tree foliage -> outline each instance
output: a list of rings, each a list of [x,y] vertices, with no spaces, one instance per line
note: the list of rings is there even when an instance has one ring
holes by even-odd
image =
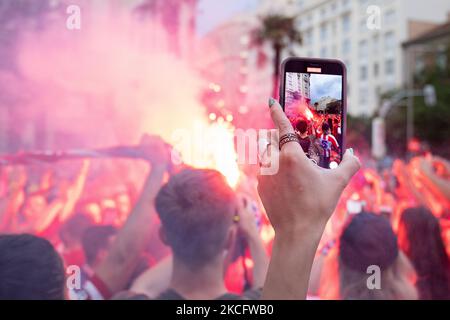
[[[262,53],[262,48],[265,43],[268,43],[274,51],[273,62],[273,76],[274,80],[273,95],[276,96],[277,90],[277,84],[281,60],[281,53],[286,48],[292,48],[294,45],[302,43],[301,33],[297,29],[295,16],[288,16],[280,14],[270,14],[260,18],[260,26],[253,31],[251,39],[251,44],[259,49],[261,57]]]
[[[450,45],[444,57],[446,61],[443,65],[436,64],[427,68],[422,72],[416,75],[414,81],[415,85],[415,89],[422,89],[425,85],[430,84],[434,86],[436,91],[437,101],[436,105],[431,107],[426,105],[423,97],[418,97],[414,98],[414,136],[423,142],[429,145],[433,153],[446,157],[450,157],[450,56]],[[386,130],[387,142],[389,150],[397,155],[406,153],[406,107],[400,106],[390,112],[386,120]]]

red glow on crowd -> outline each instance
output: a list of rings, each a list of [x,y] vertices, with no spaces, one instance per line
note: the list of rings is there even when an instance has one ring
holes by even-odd
[[[28,233],[48,239],[62,256],[66,265],[83,265],[86,258],[81,250],[80,235],[86,226],[112,226],[120,230],[138,202],[147,175],[152,169],[137,152],[136,139],[146,133],[161,136],[172,152],[172,166],[161,180],[165,181],[182,167],[215,169],[224,175],[229,186],[238,194],[245,194],[252,202],[260,237],[267,251],[271,253],[275,233],[258,195],[257,184],[258,164],[239,164],[234,132],[239,128],[269,127],[267,107],[256,101],[237,101],[254,88],[243,86],[233,99],[237,102],[230,107],[222,95],[227,92],[226,79],[206,75],[195,67],[202,63],[173,50],[172,37],[155,22],[143,27],[126,16],[104,17],[102,13],[99,25],[83,27],[83,36],[59,32],[57,28],[50,28],[35,38],[26,35],[18,45],[17,68],[21,70],[26,87],[15,82],[17,91],[31,93],[33,100],[24,94],[20,99],[28,102],[15,115],[12,128],[14,138],[28,127],[21,123],[33,118],[38,125],[36,141],[26,141],[13,150],[0,155],[0,233]],[[313,293],[322,299],[338,297],[338,264],[335,244],[348,220],[362,212],[370,212],[387,217],[397,233],[400,228],[400,219],[405,209],[418,206],[426,207],[439,222],[446,249],[450,256],[450,200],[431,175],[450,181],[450,170],[446,163],[431,155],[413,157],[407,160],[396,158],[391,165],[380,168],[365,150],[355,150],[356,155],[361,157],[362,167],[345,189],[327,226],[316,257],[330,251],[326,259],[334,260],[325,267],[320,287]],[[317,137],[329,135],[341,143],[344,135],[340,113],[327,113],[326,109],[315,108],[302,98],[294,107],[296,119],[289,119],[298,135],[296,124],[306,122],[306,134]],[[231,260],[226,275],[227,289],[240,294],[251,279],[249,275],[256,264],[245,247]],[[142,258],[150,267],[169,255],[168,247],[155,235]],[[340,162],[340,147],[329,151],[327,168]],[[423,149],[419,140],[413,138],[408,145],[409,153],[419,153]],[[204,91],[214,99],[215,109],[197,97]],[[147,227],[158,235],[160,220],[154,216]],[[47,135],[54,138],[40,144],[39,137]],[[148,39],[162,39],[167,41],[148,41]],[[105,59],[92,59],[94,55]],[[212,54],[205,50],[204,56]]]

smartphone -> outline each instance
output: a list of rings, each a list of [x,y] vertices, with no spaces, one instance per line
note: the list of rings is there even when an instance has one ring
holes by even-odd
[[[306,155],[319,166],[332,169],[337,167],[341,160],[345,149],[346,105],[346,69],[344,64],[338,60],[290,57],[284,60],[281,67],[280,96],[280,102],[298,137],[301,145]]]

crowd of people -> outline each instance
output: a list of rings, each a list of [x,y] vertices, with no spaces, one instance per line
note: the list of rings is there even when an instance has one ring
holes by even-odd
[[[184,167],[169,174],[170,150],[159,137],[145,136],[138,147],[147,165],[140,163],[133,169],[119,161],[116,177],[97,169],[95,162],[83,161],[81,165],[64,167],[70,174],[57,174],[52,171],[5,167],[0,170],[0,299],[159,299],[168,300],[203,299],[450,299],[450,162],[438,157],[417,157],[406,163],[397,159],[392,168],[376,169],[362,166],[351,148],[346,151],[340,164],[334,170],[322,170],[308,158],[317,157],[317,165],[329,160],[315,139],[339,142],[338,122],[323,121],[312,137],[309,122],[299,119],[294,128],[277,102],[271,99],[269,103],[271,116],[279,134],[271,134],[270,152],[266,156],[279,157],[280,167],[276,175],[244,176],[239,187],[231,188],[222,174],[215,170]],[[296,132],[301,143],[287,143],[279,150],[279,137]],[[379,277],[374,287],[368,286],[368,267],[378,267]]]
[[[314,162],[324,168],[330,168],[330,163],[334,163],[338,164],[340,162],[342,143],[342,127],[341,116],[337,114],[320,114],[315,112],[308,107],[308,111],[309,117],[302,113],[294,115],[290,118],[290,120],[299,139],[304,153]]]
[[[327,121],[323,121],[321,125],[314,127],[313,122],[301,119],[296,122],[295,129],[303,150],[308,157],[315,163],[325,168],[330,168],[330,163],[334,162],[336,163],[340,163],[340,144],[337,137],[340,139],[340,133],[333,134],[332,132],[336,131],[337,125],[330,125]]]

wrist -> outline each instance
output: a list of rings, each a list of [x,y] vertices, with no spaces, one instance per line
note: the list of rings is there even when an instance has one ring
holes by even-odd
[[[281,246],[289,245],[287,246],[297,245],[300,243],[306,243],[315,242],[318,244],[322,236],[323,232],[325,228],[325,224],[319,224],[303,225],[295,226],[291,226],[284,228],[279,228],[275,230],[275,237],[274,242]]]

